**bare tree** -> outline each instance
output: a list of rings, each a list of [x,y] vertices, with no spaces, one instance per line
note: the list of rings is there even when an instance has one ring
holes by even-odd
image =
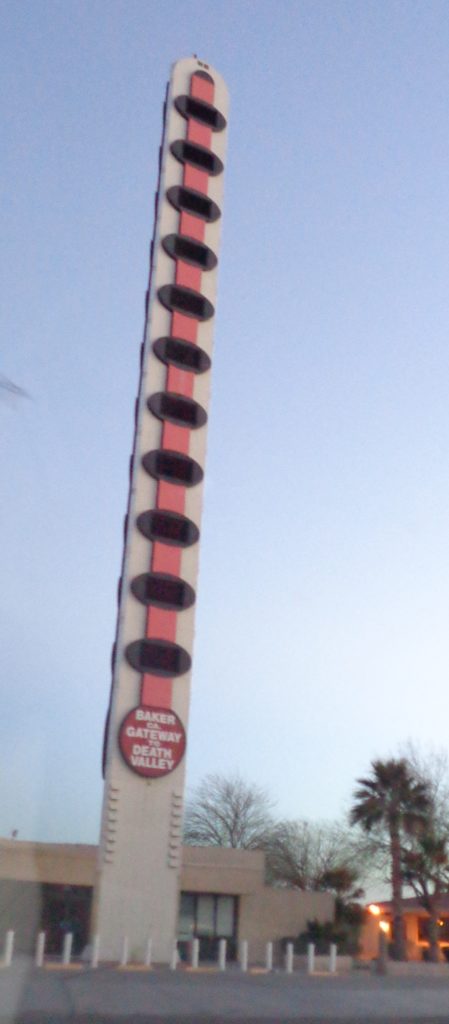
[[[434,832],[449,839],[449,763],[447,750],[431,746],[424,746],[410,740],[401,749],[401,754],[405,757],[416,780],[425,785],[429,794],[431,803],[429,815],[432,821],[432,827]]]
[[[427,789],[430,796],[430,802],[425,831],[421,834],[408,836],[402,852],[402,864],[404,883],[410,886],[421,905],[428,913],[429,951],[430,959],[437,963],[439,956],[438,923],[441,913],[442,897],[449,892],[449,772],[448,757],[445,750],[429,747],[425,748],[409,740],[404,749],[404,753],[414,775]]]
[[[361,860],[356,843],[354,843],[348,829],[337,823],[312,823],[304,820],[280,822],[272,831],[266,847],[269,877],[274,884],[283,885],[298,889],[315,891],[320,890],[350,893],[354,899],[361,895],[361,890],[356,886],[361,874]]]
[[[227,777],[217,774],[208,774],[195,790],[186,807],[184,831],[184,842],[190,845],[208,845],[247,849],[266,848],[273,825],[272,810],[273,804],[265,790],[254,785],[247,783],[238,775]]]

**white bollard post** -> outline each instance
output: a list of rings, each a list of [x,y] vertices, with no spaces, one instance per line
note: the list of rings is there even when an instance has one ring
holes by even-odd
[[[192,941],[191,952],[191,967],[194,969],[198,969],[199,963],[199,959],[200,943],[198,938],[194,938]]]
[[[44,962],[45,945],[46,937],[46,933],[42,931],[38,933],[36,944],[35,963],[36,967],[42,967]]]
[[[90,965],[92,969],[96,969],[98,967],[99,959],[100,937],[98,934],[95,934],[93,938],[92,944],[91,957],[91,961]]]
[[[4,966],[6,967],[11,965],[13,956],[14,942],[15,934],[14,930],[8,930],[5,937],[4,956]]]
[[[219,940],[218,955],[218,966],[220,971],[226,971],[226,957],[227,943],[226,939],[223,938]]]
[[[272,971],[273,967],[273,942],[268,942],[266,946],[266,967],[267,971]]]
[[[144,962],[146,967],[150,967],[152,962],[152,938],[150,937],[147,942],[145,957],[145,961]]]
[[[72,949],[73,937],[73,933],[67,932],[64,937],[63,946],[62,957],[62,961],[63,965],[68,965],[70,964]]]
[[[293,943],[287,943],[285,957],[285,969],[286,973],[293,973]]]
[[[307,947],[307,970],[308,974],[312,974],[314,972],[315,962],[315,946],[313,943],[309,943]]]
[[[178,949],[177,942],[175,942],[173,948],[170,964],[170,970],[175,971],[177,967],[178,959]]]
[[[248,940],[242,940],[240,948],[240,966],[242,972],[247,972],[248,968]]]
[[[129,951],[129,941],[127,936],[124,936],[123,938],[121,955],[120,962],[120,967],[126,967],[128,963]]]
[[[337,969],[337,948],[336,944],[330,944],[329,957],[329,969],[330,973],[336,973]]]

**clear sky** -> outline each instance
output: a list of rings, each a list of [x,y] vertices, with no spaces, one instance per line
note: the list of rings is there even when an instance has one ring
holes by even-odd
[[[211,771],[235,772],[266,787],[285,816],[335,818],[347,807],[355,777],[367,770],[371,757],[394,754],[405,739],[447,745],[449,663],[449,5],[445,2],[339,2],[124,0],[14,3],[2,4],[1,69],[6,154],[2,164],[2,336],[0,372],[30,394],[0,400],[2,495],[0,511],[2,584],[0,594],[1,721],[0,834],[49,840],[97,841],[101,795],[100,752],[107,703],[131,443],[165,83],[173,60],[194,53],[217,68],[228,82],[232,102],[226,179],[188,758],[189,786]]]

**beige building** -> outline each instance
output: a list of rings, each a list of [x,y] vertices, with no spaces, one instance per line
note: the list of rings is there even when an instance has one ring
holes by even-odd
[[[269,887],[264,884],[265,860],[263,852],[211,847],[188,847],[183,847],[178,932],[181,955],[188,956],[188,942],[194,937],[200,938],[201,955],[204,959],[216,956],[219,937],[227,939],[231,956],[235,954],[239,940],[249,940],[251,962],[263,959],[267,941],[273,941],[275,954],[279,954],[281,938],[296,936],[306,928],[308,920],[315,919],[321,922],[334,919],[334,900],[331,894],[304,892]],[[8,928],[16,931],[16,949],[33,950],[38,930],[46,931],[48,953],[60,953],[64,931],[73,931],[75,953],[80,952],[88,938],[90,914],[98,851],[94,845],[40,843],[0,839],[0,941]]]
[[[416,961],[427,959],[429,944],[429,915],[416,898],[411,897],[402,899],[403,914],[406,942],[407,960]],[[361,958],[366,959],[373,959],[377,957],[379,949],[379,931],[381,927],[385,927],[387,936],[391,935],[392,919],[392,906],[391,901],[381,901],[371,905],[367,910],[366,921],[361,934]],[[449,961],[449,893],[440,897],[440,916],[438,922],[438,936],[441,962]]]

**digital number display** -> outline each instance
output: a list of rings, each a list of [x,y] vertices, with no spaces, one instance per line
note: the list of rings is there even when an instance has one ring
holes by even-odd
[[[177,394],[168,392],[158,392],[150,397],[147,404],[153,414],[163,419],[167,419],[176,424],[182,426],[186,426],[193,429],[203,426],[207,420],[207,414],[203,408],[198,403],[193,400]]]
[[[193,476],[193,463],[189,460],[179,457],[165,454],[164,452],[159,452],[157,459],[157,467],[160,474],[169,477],[174,477],[187,483],[192,482]]]
[[[191,657],[183,648],[176,644],[160,640],[144,639],[130,643],[126,649],[126,656],[130,665],[138,671],[153,673],[164,677],[180,675],[188,671],[191,665]]]
[[[215,131],[221,131],[226,125],[226,121],[223,115],[212,105],[187,95],[183,95],[175,98],[175,105],[179,112],[186,118],[191,117],[210,127]]]
[[[181,610],[192,605],[195,599],[195,593],[192,587],[179,577],[168,574],[158,573],[145,573],[133,579],[131,583],[132,592],[144,604],[153,604],[160,607],[175,610]]]
[[[174,512],[168,511],[151,510],[140,514],[137,520],[137,524],[140,530],[148,539],[182,547],[190,546],[199,539],[199,528],[188,518]]]
[[[172,540],[181,543],[186,543],[188,539],[188,523],[184,520],[155,512],[152,519],[152,527],[154,535]]]
[[[163,450],[157,450],[145,454],[142,459],[143,466],[149,474],[157,478],[163,479],[176,485],[193,486],[201,481],[203,477],[203,471],[199,464],[189,457],[175,452]]]
[[[210,369],[211,361],[208,355],[199,347],[191,343],[178,339],[167,337],[158,339],[154,344],[154,350],[157,356],[164,362],[171,363],[181,368],[191,369],[194,373],[202,373]]]

